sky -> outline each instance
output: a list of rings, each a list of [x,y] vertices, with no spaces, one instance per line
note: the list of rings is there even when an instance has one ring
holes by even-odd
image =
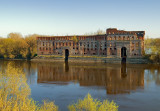
[[[135,30],[146,31],[146,37],[153,38],[160,37],[160,0],[0,0],[0,37],[7,37],[8,34],[12,32],[20,33],[24,36],[31,34],[50,35],[82,35],[86,33],[90,33],[95,32],[100,29],[105,31],[108,28],[116,28],[122,30],[137,31]]]

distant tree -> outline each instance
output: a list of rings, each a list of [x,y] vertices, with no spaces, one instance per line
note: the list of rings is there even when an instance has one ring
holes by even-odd
[[[34,34],[32,35],[27,36],[26,35],[25,40],[27,44],[27,51],[28,49],[27,54],[27,58],[30,59],[37,53],[37,42],[36,37],[40,36],[36,34]]]
[[[160,45],[160,39],[158,38],[154,39],[152,38],[149,38],[145,39],[145,52],[146,50],[145,54],[146,52],[146,57],[155,63],[160,63],[160,47],[159,49]]]
[[[9,33],[7,37],[12,39],[16,39],[23,38],[23,36],[19,33],[10,33],[10,35]]]
[[[99,35],[107,33],[106,32],[100,29],[99,29],[95,32],[86,33],[83,35]]]
[[[95,31],[95,35],[98,35],[105,34],[105,31],[104,31],[100,29],[98,29],[96,33]]]
[[[73,40],[76,44],[78,42],[78,38],[75,36],[73,36]]]

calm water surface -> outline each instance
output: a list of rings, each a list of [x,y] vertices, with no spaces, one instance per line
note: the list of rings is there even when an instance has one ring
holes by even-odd
[[[101,100],[107,99],[110,100],[114,100],[119,106],[119,111],[160,111],[160,66],[156,65],[126,64],[104,64],[96,63],[98,64],[84,63],[66,63],[58,62],[54,63],[38,62],[16,61],[0,61],[0,65],[1,69],[5,68],[9,62],[16,67],[21,67],[26,73],[27,81],[30,86],[31,90],[31,96],[34,100],[42,102],[44,100],[55,101],[55,104],[58,105],[61,111],[67,111],[67,106],[72,103],[77,101],[79,98],[83,99],[87,93],[91,94],[93,98],[97,98]]]

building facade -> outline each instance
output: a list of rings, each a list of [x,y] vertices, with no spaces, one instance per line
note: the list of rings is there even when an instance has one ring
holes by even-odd
[[[37,44],[38,55],[58,55],[66,57],[75,56],[101,56],[108,57],[127,58],[125,57],[132,58],[137,58],[142,57],[144,50],[144,39],[145,31],[130,31],[118,30],[115,28],[110,28],[106,30],[106,34],[100,35],[88,35],[66,36],[62,36],[42,37],[37,37]]]

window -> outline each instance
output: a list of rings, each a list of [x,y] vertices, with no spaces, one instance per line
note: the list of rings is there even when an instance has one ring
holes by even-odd
[[[139,47],[139,43],[140,42],[136,43],[136,47]]]
[[[105,43],[105,48],[107,45],[105,41]]]

